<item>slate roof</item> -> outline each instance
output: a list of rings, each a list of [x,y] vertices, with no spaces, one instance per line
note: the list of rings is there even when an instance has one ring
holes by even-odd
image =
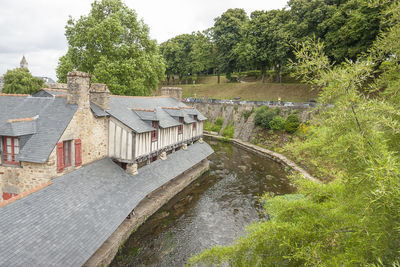
[[[0,128],[0,135],[3,136],[10,136],[14,137],[27,135],[36,134],[37,132],[37,118],[34,118],[36,119],[30,121],[14,122],[10,122],[3,124]]]
[[[60,90],[56,89],[42,89],[31,96],[36,97],[53,97],[59,95],[67,95],[67,91],[63,89]],[[92,102],[90,102],[90,106],[91,110],[96,117],[104,117],[109,115],[109,114],[97,105]]]
[[[23,134],[25,142],[18,155],[17,160],[38,163],[45,163],[56,144],[77,110],[77,105],[66,104],[66,98],[42,97],[38,97],[0,96],[0,129],[4,131],[12,130],[15,135]],[[18,122],[9,123],[8,120],[11,119],[32,118],[30,117],[37,117],[33,124]]]
[[[0,209],[0,217],[2,221],[0,225],[0,266],[80,266],[85,263],[117,228],[128,215],[145,196],[198,163],[213,153],[212,149],[207,143],[198,143],[188,146],[188,150],[180,150],[169,155],[166,161],[158,160],[140,169],[138,175],[131,177],[109,159],[104,159],[83,167],[75,171],[53,180],[53,184],[22,199],[16,201]]]
[[[134,97],[110,96],[110,97],[110,108],[107,112],[114,117],[136,132],[141,133],[153,131],[154,129],[147,121],[159,121],[160,127],[165,128],[181,125],[179,124],[178,117],[184,117],[184,123],[194,123],[193,115],[197,115],[200,121],[208,119],[200,113],[197,109],[187,109],[181,107],[189,107],[182,102],[172,97],[166,97],[162,96],[156,97]],[[155,110],[153,112],[144,110]],[[129,109],[132,112],[128,112]]]

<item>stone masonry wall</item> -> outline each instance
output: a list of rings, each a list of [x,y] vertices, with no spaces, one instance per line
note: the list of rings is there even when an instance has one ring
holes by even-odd
[[[252,138],[253,130],[255,126],[254,123],[255,112],[252,113],[250,117],[246,120],[243,115],[243,111],[247,110],[248,111],[259,108],[258,106],[250,105],[226,104],[217,104],[199,103],[192,105],[197,108],[200,112],[206,116],[210,122],[214,123],[219,116],[224,119],[223,125],[219,134],[221,135],[224,128],[230,124],[234,123],[233,124],[235,128],[234,135],[234,139],[239,139],[245,141],[250,141]],[[302,121],[306,121],[310,119],[311,109],[305,108],[292,107],[288,107],[278,106],[281,110],[280,115],[284,117],[288,115],[294,110],[296,110],[299,117]]]
[[[108,138],[107,123],[108,119],[106,117],[100,118],[96,118],[92,113],[89,108],[85,109],[78,109],[74,116],[61,137],[59,142],[70,140],[81,139],[82,149],[82,164],[84,165],[103,158],[107,156],[107,142]],[[65,168],[63,172],[57,173],[57,166],[56,145],[45,164],[41,164],[26,162],[22,162],[20,167],[14,167],[0,166],[0,178],[3,182],[3,192],[19,194],[39,186],[47,182],[51,179],[65,174],[76,169],[75,165],[74,142],[72,142],[72,166]]]

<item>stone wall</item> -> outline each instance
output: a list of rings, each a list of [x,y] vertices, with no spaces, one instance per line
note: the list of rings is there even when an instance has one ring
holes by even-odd
[[[235,128],[234,135],[234,139],[239,139],[245,141],[251,141],[253,132],[255,126],[254,123],[255,112],[253,112],[247,120],[243,115],[243,111],[251,111],[254,107],[254,110],[258,108],[258,106],[250,105],[228,104],[220,104],[198,103],[193,104],[200,112],[206,116],[211,123],[215,122],[218,117],[224,118],[224,122],[220,132],[218,134],[222,134],[223,129],[230,124],[234,123],[233,124]],[[306,121],[310,119],[311,113],[311,109],[303,107],[288,107],[278,106],[281,110],[281,116],[284,117],[288,116],[291,112],[296,111],[298,116],[302,121]]]
[[[89,109],[80,109],[75,114],[68,126],[59,140],[59,142],[71,140],[81,139],[82,149],[82,164],[84,165],[103,158],[107,156],[107,148],[108,132],[107,128],[108,122],[108,118],[96,118]],[[47,182],[51,179],[65,174],[76,169],[74,162],[75,157],[74,152],[74,145],[72,141],[72,165],[66,168],[60,173],[57,172],[57,162],[56,147],[54,148],[45,164],[41,164],[28,162],[22,162],[20,167],[14,167],[0,166],[0,175],[3,181],[3,192],[19,194],[41,185]]]
[[[78,109],[62,135],[58,142],[72,140],[71,155],[72,162],[71,166],[64,168],[63,172],[57,172],[57,146],[54,147],[46,163],[42,164],[27,162],[21,162],[21,166],[0,166],[0,181],[2,181],[0,188],[3,192],[18,194],[30,190],[48,182],[50,180],[65,174],[80,167],[75,167],[75,146],[73,140],[81,139],[82,165],[88,164],[103,158],[107,156],[108,128],[108,117],[96,118],[91,111],[89,105],[89,77],[82,73],[74,72],[72,78],[68,77],[69,92],[68,99],[74,103],[78,104]],[[2,194],[0,194],[0,202],[2,199]]]
[[[182,99],[182,88],[174,87],[162,87],[160,91],[161,91],[161,96],[170,96],[175,98],[179,100]]]

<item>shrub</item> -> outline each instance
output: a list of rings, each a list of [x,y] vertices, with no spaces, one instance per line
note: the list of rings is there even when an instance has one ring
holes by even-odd
[[[297,132],[296,131],[300,124],[300,121],[297,115],[293,114],[291,114],[286,118],[285,127],[284,127],[286,132],[291,133]]]
[[[271,109],[266,106],[262,106],[256,110],[255,123],[255,125],[260,126],[266,129],[270,129],[270,127],[269,123],[275,116],[279,114],[280,110],[278,109]]]
[[[209,131],[211,131],[212,126],[211,122],[207,121],[206,121],[204,125],[204,130]]]
[[[220,117],[218,117],[215,122],[215,125],[220,126],[222,126],[224,121],[224,119]]]
[[[254,111],[254,105],[251,110],[243,110],[241,114],[243,118],[244,116],[246,122],[248,119]]]
[[[223,129],[222,136],[230,138],[233,138],[234,136],[234,126],[232,125],[227,126],[224,130]]]
[[[276,115],[269,123],[270,129],[275,130],[280,130],[284,129],[285,125],[285,119],[278,115]]]

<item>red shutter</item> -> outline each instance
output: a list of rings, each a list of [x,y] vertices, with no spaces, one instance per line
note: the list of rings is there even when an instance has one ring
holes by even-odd
[[[80,166],[82,163],[82,158],[81,145],[81,141],[80,139],[76,139],[75,142],[75,166]]]
[[[63,159],[63,142],[59,142],[61,143],[57,143],[57,172],[62,172],[64,170]]]

